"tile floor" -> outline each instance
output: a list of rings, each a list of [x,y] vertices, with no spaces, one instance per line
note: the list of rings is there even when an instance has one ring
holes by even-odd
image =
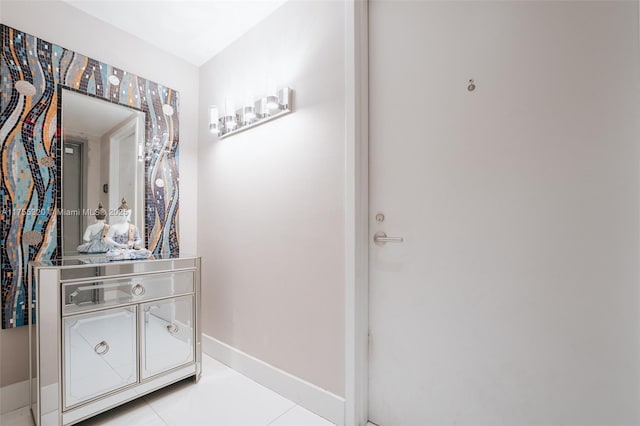
[[[333,424],[211,358],[203,354],[203,375],[197,386],[190,380],[181,382],[80,423],[83,426],[105,425],[112,426],[186,426],[190,425],[213,426],[334,426]],[[0,426],[33,426],[30,410],[26,407],[0,416]]]

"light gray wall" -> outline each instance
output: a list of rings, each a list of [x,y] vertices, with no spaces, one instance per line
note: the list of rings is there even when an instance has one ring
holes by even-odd
[[[181,251],[190,254],[196,252],[197,156],[197,137],[198,117],[196,110],[198,103],[198,68],[147,43],[57,0],[43,1],[14,1],[2,0],[0,7],[0,22],[38,37],[175,89],[180,92],[180,220],[179,226]],[[0,331],[0,387],[28,379],[28,357],[27,327]]]
[[[7,386],[28,379],[28,326],[15,329],[0,330],[0,387]]]
[[[344,3],[324,2],[288,2],[228,48],[201,67],[200,78],[199,215],[199,253],[203,258],[203,332],[255,357],[338,395],[344,395],[344,136]],[[294,113],[223,140],[216,140],[208,131],[207,107],[215,103],[223,114],[226,99],[230,97],[238,108],[248,98],[263,96],[285,84],[294,89]]]

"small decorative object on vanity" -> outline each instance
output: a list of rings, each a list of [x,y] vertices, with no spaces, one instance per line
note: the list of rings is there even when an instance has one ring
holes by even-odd
[[[31,408],[37,426],[64,426],[73,424],[185,378],[192,377],[197,381],[201,373],[200,293],[200,258],[188,257],[112,262],[103,256],[29,263],[30,348]]]
[[[122,202],[115,215],[111,220],[112,224],[109,229],[104,239],[110,247],[106,254],[107,258],[110,260],[144,259],[151,257],[151,252],[145,248],[141,246],[142,240],[139,231],[136,226],[130,223],[132,213],[125,198],[122,198]]]
[[[83,238],[85,242],[77,247],[77,251],[80,253],[104,253],[108,251],[111,245],[105,243],[104,239],[110,226],[105,221],[107,212],[103,207],[102,203],[99,203],[98,208],[95,212],[96,223],[88,226],[85,231]]]

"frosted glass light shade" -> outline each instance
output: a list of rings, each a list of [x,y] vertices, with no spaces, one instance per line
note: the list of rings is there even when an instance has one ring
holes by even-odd
[[[210,132],[214,134],[219,134],[219,117],[218,110],[217,106],[213,105],[212,104],[209,108],[209,124]]]

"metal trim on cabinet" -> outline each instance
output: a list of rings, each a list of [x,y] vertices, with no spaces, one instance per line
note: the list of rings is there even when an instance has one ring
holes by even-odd
[[[30,406],[36,425],[45,424],[71,425],[175,382],[191,377],[197,382],[201,375],[202,356],[201,351],[201,297],[201,261],[199,257],[182,259],[179,266],[190,266],[173,269],[155,263],[165,260],[148,260],[135,262],[142,269],[149,265],[148,271],[109,275],[95,264],[59,266],[45,265],[39,262],[31,262],[29,269],[28,305],[31,317],[35,312],[39,321],[31,321],[29,332],[30,359],[36,363],[29,365],[30,377]],[[66,358],[64,321],[76,316],[98,315],[104,311],[123,309],[127,307],[133,308],[134,322],[135,359],[134,363],[135,375],[128,376],[133,382],[67,407],[65,386],[66,378]],[[141,321],[141,306],[186,297],[191,297],[192,344],[193,360],[171,367],[142,380],[143,325]],[[65,313],[64,285],[103,282],[112,282],[125,279],[140,280],[172,275],[191,271],[192,286],[183,276],[180,288],[189,287],[190,291],[167,294],[158,298],[154,293],[147,299],[130,299],[122,303]],[[63,274],[66,269],[94,268],[96,275],[88,275],[89,271],[76,273],[85,276],[81,278],[61,279],[74,274]],[[110,349],[108,337],[89,348],[105,355]],[[43,391],[49,392],[43,385],[43,380],[55,387],[55,393],[44,402],[49,404],[43,413]],[[51,342],[43,346],[41,339],[49,335]],[[47,364],[55,363],[57,368],[41,364],[46,360]],[[51,376],[53,372],[57,377],[57,384]],[[85,410],[91,410],[90,414],[84,415]],[[118,297],[109,299],[120,301]],[[118,267],[110,270],[117,271]]]

